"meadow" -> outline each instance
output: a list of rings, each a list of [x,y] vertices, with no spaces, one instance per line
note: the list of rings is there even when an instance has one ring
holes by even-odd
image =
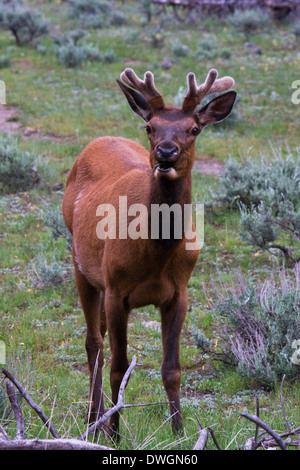
[[[18,150],[33,156],[37,183],[25,190],[0,191],[0,274],[1,280],[0,311],[0,339],[6,346],[6,366],[51,419],[62,437],[77,437],[86,430],[85,415],[88,404],[89,383],[85,344],[85,322],[76,290],[70,249],[61,224],[61,206],[67,175],[79,153],[95,137],[109,135],[126,137],[148,146],[147,137],[141,120],[131,112],[115,81],[126,67],[132,67],[140,77],[149,69],[154,73],[156,85],[169,104],[179,102],[185,93],[187,72],[195,72],[198,82],[204,80],[209,68],[216,67],[220,76],[229,75],[235,78],[238,101],[231,123],[206,128],[197,141],[197,158],[193,172],[193,202],[210,202],[212,192],[218,189],[220,176],[229,157],[233,156],[241,162],[247,157],[259,160],[263,154],[271,161],[276,153],[298,155],[300,106],[292,102],[293,82],[300,79],[300,38],[293,33],[294,22],[276,23],[272,21],[251,35],[250,41],[223,17],[201,15],[193,23],[175,18],[171,10],[158,16],[154,8],[150,22],[140,2],[110,2],[119,16],[111,14],[110,22],[103,14],[103,23],[98,27],[73,12],[70,2],[33,0],[25,3],[35,8],[47,19],[49,32],[34,43],[18,46],[12,34],[5,29],[0,29],[0,56],[9,56],[9,65],[0,69],[0,79],[6,83],[6,105],[1,107],[2,120],[1,138],[8,135],[15,140]],[[204,242],[195,271],[188,285],[189,307],[181,338],[183,436],[172,436],[168,403],[145,407],[139,406],[122,411],[120,449],[191,449],[198,436],[198,417],[203,427],[212,426],[222,449],[240,449],[256,428],[238,413],[245,411],[255,414],[257,396],[260,403],[260,417],[278,432],[284,432],[286,425],[282,412],[280,396],[280,381],[271,389],[240,375],[235,367],[216,360],[198,348],[193,333],[195,328],[204,332],[216,349],[221,347],[205,285],[209,288],[221,272],[228,284],[234,283],[239,271],[262,281],[281,267],[282,259],[246,244],[240,237],[240,211],[230,208],[225,211],[205,213]],[[125,403],[136,404],[167,401],[160,374],[161,353],[160,314],[152,305],[132,312],[129,320],[128,357],[136,356],[138,361],[125,392]],[[85,36],[77,41],[89,48],[90,56],[75,67],[67,66],[58,51],[63,35],[83,29]],[[299,426],[300,382],[295,380],[284,384],[288,418],[292,427]],[[48,431],[23,402],[27,437],[48,437]],[[3,383],[0,376],[0,422],[9,433],[14,433],[15,425],[8,412]],[[109,368],[110,364],[109,341],[105,337],[104,387],[106,406],[110,406]],[[211,438],[206,448],[216,449]],[[212,45],[212,53],[207,55],[208,45]],[[101,435],[100,442],[107,443]]]

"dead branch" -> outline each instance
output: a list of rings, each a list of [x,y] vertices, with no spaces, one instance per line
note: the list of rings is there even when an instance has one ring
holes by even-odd
[[[13,439],[7,434],[4,428],[0,424],[0,450],[116,450],[112,448],[88,442],[86,438],[105,424],[109,417],[123,408],[127,408],[137,406],[144,406],[160,404],[165,402],[157,402],[145,404],[132,405],[123,403],[123,397],[126,385],[132,371],[136,364],[136,357],[134,356],[131,363],[124,376],[120,385],[117,404],[109,410],[78,439],[60,439],[57,432],[53,427],[46,416],[38,405],[32,400],[24,389],[8,370],[2,369],[1,371],[8,380],[6,383],[7,394],[17,423],[17,430],[16,437]],[[24,419],[22,411],[17,399],[13,385],[18,389],[21,395],[40,417],[54,437],[54,439],[24,439]]]
[[[6,383],[7,394],[16,420],[17,428],[16,437],[13,439],[9,436],[2,425],[0,423],[0,450],[70,450],[115,450],[112,448],[92,443],[86,440],[89,435],[100,429],[113,414],[120,411],[121,409],[136,406],[145,406],[158,404],[158,402],[134,405],[125,405],[123,401],[123,397],[126,385],[133,370],[136,364],[136,359],[135,355],[122,380],[119,391],[117,403],[98,420],[79,438],[64,439],[57,437],[58,433],[53,427],[46,416],[38,405],[31,399],[27,393],[15,378],[5,369],[1,370],[7,380]],[[256,450],[261,447],[265,449],[278,446],[283,450],[288,450],[288,446],[298,446],[300,449],[300,426],[292,429],[285,412],[284,407],[283,393],[282,392],[285,376],[283,376],[280,391],[282,411],[289,431],[279,434],[259,418],[259,403],[257,398],[256,403],[256,416],[246,413],[240,413],[241,416],[256,424],[255,435],[247,440],[244,445],[244,450]],[[15,392],[13,385],[18,389],[21,395],[39,416],[54,437],[54,439],[24,439],[24,417]],[[199,425],[199,436],[192,450],[204,450],[210,433],[215,444],[218,450],[222,450],[216,439],[213,430],[210,426],[204,428],[195,414]],[[263,432],[258,437],[258,429],[263,428]],[[296,436],[296,439],[291,440],[291,436]],[[269,434],[268,438],[265,434]]]
[[[31,407],[38,415],[44,423],[46,427],[47,427],[54,438],[59,438],[59,435],[52,425],[51,423],[40,407],[33,401],[24,389],[20,384],[12,375],[10,372],[3,368],[2,367],[1,371],[15,386],[19,391],[22,396],[27,402]]]
[[[214,433],[213,427],[212,429],[209,425],[207,428],[210,433],[214,443],[216,446],[218,450],[222,450],[222,449],[219,444]]]
[[[208,439],[208,431],[205,429],[200,429],[199,432],[199,437],[193,448],[193,450],[204,450],[206,444]]]
[[[6,432],[2,425],[0,423],[0,441],[3,440],[10,440],[10,437]]]
[[[204,450],[206,444],[208,439],[208,432],[205,428],[204,430],[197,415],[195,414],[197,420],[199,425],[199,435],[198,439],[195,444],[193,448],[193,450]]]
[[[282,450],[287,450],[287,446],[286,444],[276,432],[270,428],[267,424],[260,420],[257,416],[251,415],[247,413],[240,413],[240,416],[244,417],[253,422],[257,425],[264,429],[266,432],[272,436],[274,440],[277,444]]]
[[[11,406],[12,410],[13,410],[17,425],[16,439],[24,439],[24,420],[22,411],[17,399],[13,385],[9,382],[7,380],[6,385],[7,393]]]
[[[0,437],[0,450],[115,450],[112,448],[76,439],[27,439],[3,440],[2,441]]]

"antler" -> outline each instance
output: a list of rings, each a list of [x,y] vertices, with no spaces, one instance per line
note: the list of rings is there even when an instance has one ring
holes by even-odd
[[[147,71],[144,75],[144,80],[140,79],[131,68],[126,68],[120,75],[121,80],[128,86],[133,88],[142,94],[146,100],[153,110],[163,109],[165,106],[162,96],[155,87],[154,82],[154,77],[151,71]]]
[[[187,78],[188,90],[183,101],[182,110],[186,112],[194,110],[198,104],[200,104],[205,96],[211,93],[219,92],[227,90],[233,86],[235,82],[232,77],[226,76],[220,79],[217,79],[218,73],[216,69],[211,69],[208,74],[204,83],[199,86],[198,87],[194,73],[188,73]]]

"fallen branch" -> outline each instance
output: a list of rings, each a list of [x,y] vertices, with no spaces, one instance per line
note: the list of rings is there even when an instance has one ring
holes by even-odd
[[[1,371],[16,387],[19,391],[22,396],[27,402],[31,407],[38,415],[44,423],[46,427],[47,427],[54,438],[59,438],[59,435],[52,425],[51,423],[40,407],[33,401],[24,389],[19,383],[12,375],[10,372],[3,368]]]
[[[273,430],[265,423],[256,416],[248,414],[249,413],[240,413],[240,416],[244,417],[251,421],[262,428],[269,434],[270,434],[278,446],[283,450],[288,450],[286,444],[277,433]]]
[[[136,358],[135,355],[122,380],[119,390],[117,403],[98,420],[91,426],[87,430],[80,438],[63,439],[58,437],[58,434],[51,424],[49,420],[38,405],[31,399],[27,393],[15,378],[5,369],[0,370],[8,380],[6,383],[6,388],[11,407],[15,417],[17,428],[16,437],[13,439],[9,436],[2,425],[0,423],[0,450],[19,450],[23,449],[36,450],[116,450],[112,448],[88,442],[87,437],[104,426],[106,422],[114,413],[118,412],[122,409],[137,406],[145,406],[158,404],[158,402],[143,404],[124,404],[123,397],[126,385],[133,370],[136,364]],[[241,416],[256,424],[255,435],[247,440],[244,446],[244,450],[256,450],[260,447],[267,448],[279,446],[283,450],[288,450],[288,446],[300,446],[300,426],[292,429],[285,412],[282,390],[285,375],[282,380],[280,391],[282,411],[287,425],[288,431],[280,435],[276,432],[259,418],[259,403],[257,398],[256,407],[257,416],[246,413],[240,413]],[[54,437],[54,439],[24,439],[24,417],[15,392],[13,385],[18,389],[21,395],[36,412]],[[199,426],[199,436],[193,448],[194,451],[204,450],[208,440],[208,435],[210,434],[218,450],[222,450],[216,439],[213,429],[208,426],[204,429],[196,415]],[[265,430],[258,436],[258,428]],[[297,437],[291,442],[292,435]],[[270,437],[264,436],[266,432]]]
[[[27,439],[3,440],[2,441],[0,437],[0,450],[115,450],[112,448],[88,442],[77,440],[79,439]]]
[[[206,444],[208,439],[208,433],[207,429],[203,429],[203,428],[197,415],[195,414],[197,420],[199,425],[199,435],[198,439],[195,444],[193,448],[193,450],[204,450]]]
[[[24,439],[24,420],[22,411],[17,399],[13,385],[9,382],[7,382],[6,385],[7,393],[11,406],[12,410],[13,410],[17,425],[16,439]]]

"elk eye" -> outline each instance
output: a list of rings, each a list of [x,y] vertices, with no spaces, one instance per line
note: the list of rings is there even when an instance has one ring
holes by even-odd
[[[152,131],[150,126],[146,125],[148,126],[145,126],[146,132],[148,135],[151,134]]]
[[[194,127],[191,132],[193,136],[194,134],[194,136],[198,135],[199,131],[199,128],[198,127]]]

